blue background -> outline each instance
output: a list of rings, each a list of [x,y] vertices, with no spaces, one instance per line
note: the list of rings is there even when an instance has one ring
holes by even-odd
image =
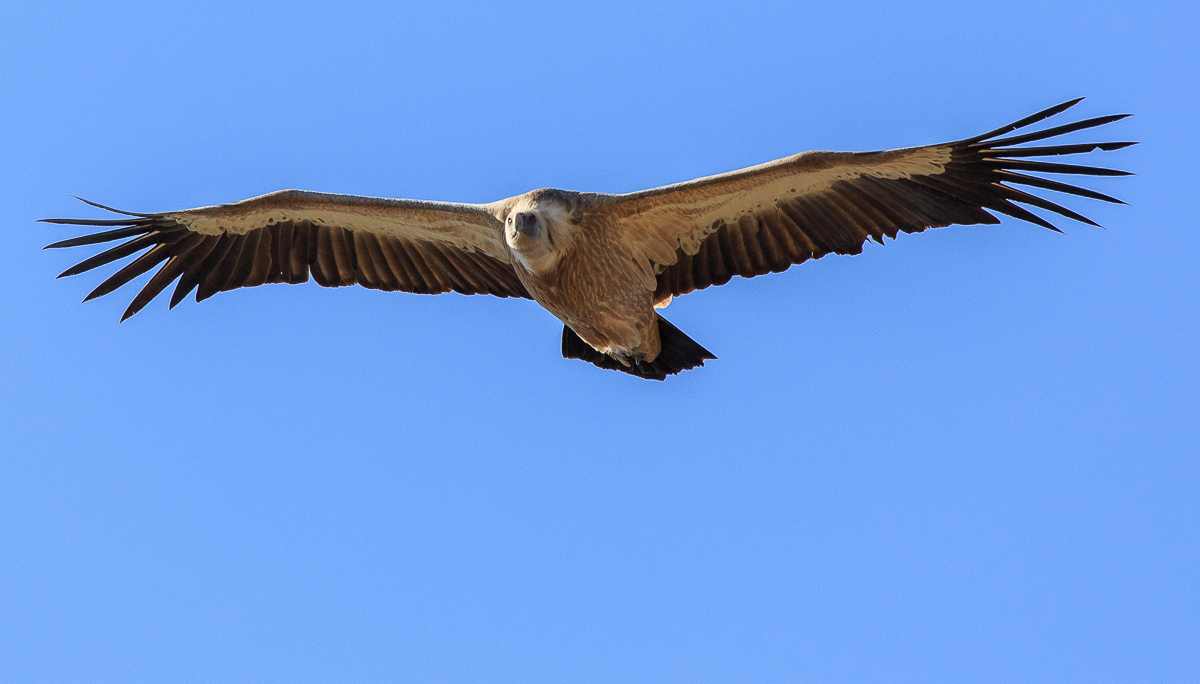
[[[249,2],[219,6],[133,2],[12,4],[0,25],[0,397],[0,679],[6,682],[1179,682],[1200,680],[1200,273],[1195,256],[1200,24],[1192,3],[529,3],[502,5]],[[1088,160],[1137,172],[1133,178],[1083,180],[1131,206],[1064,198],[1106,229],[1059,221],[1065,236],[1019,222],[939,230],[676,299],[665,315],[721,359],[658,384],[559,358],[560,323],[533,302],[272,285],[167,309],[162,299],[119,326],[133,287],[80,306],[102,274],[53,279],[91,250],[38,251],[79,231],[33,222],[47,216],[101,216],[71,194],[141,212],[223,203],[283,188],[485,203],[542,186],[621,193],[739,168],[809,149],[864,150],[933,143],[971,136],[1082,94],[1072,119],[1128,111],[1136,117],[1073,139],[1140,140],[1143,145]]]

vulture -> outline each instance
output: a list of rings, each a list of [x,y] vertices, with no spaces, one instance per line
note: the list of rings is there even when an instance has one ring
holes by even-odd
[[[105,229],[47,245],[54,249],[121,241],[66,270],[58,277],[77,275],[130,256],[138,255],[97,286],[84,301],[102,296],[157,268],[123,313],[122,321],[136,313],[174,282],[172,308],[195,289],[197,302],[223,291],[272,283],[304,283],[311,277],[321,286],[361,285],[368,288],[426,294],[453,292],[533,299],[563,323],[561,355],[654,381],[717,358],[658,314],[673,297],[743,278],[775,273],[826,254],[860,254],[866,241],[955,224],[997,224],[996,212],[1056,231],[1055,225],[1020,204],[1096,226],[1094,221],[1018,186],[1122,204],[1119,199],[1037,174],[1130,175],[1120,170],[1029,159],[1121,149],[1135,142],[1029,144],[1118,121],[1128,115],[1103,116],[1009,136],[1071,108],[1080,97],[978,136],[948,143],[871,152],[806,152],[732,172],[627,194],[609,194],[540,189],[488,204],[449,203],[284,190],[233,203],[162,213],[129,213],[82,200],[120,216],[108,219],[54,218],[43,222]]]

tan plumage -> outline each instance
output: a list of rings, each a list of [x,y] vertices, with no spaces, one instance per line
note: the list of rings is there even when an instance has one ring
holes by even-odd
[[[455,292],[533,298],[564,322],[562,355],[651,379],[660,379],[716,357],[661,318],[654,309],[677,296],[742,277],[761,275],[831,253],[857,254],[866,240],[954,224],[999,223],[989,209],[1058,230],[1014,201],[1095,225],[1080,214],[1011,186],[1018,184],[1117,203],[1112,197],[1025,172],[1125,176],[1123,171],[1025,160],[1030,157],[1114,150],[1133,144],[1126,142],[1024,147],[1020,145],[1116,121],[1125,115],[1095,118],[1024,135],[999,137],[1069,109],[1076,99],[975,138],[945,144],[867,153],[808,152],[743,170],[626,195],[609,195],[544,189],[485,205],[382,199],[287,190],[227,205],[152,214],[122,213],[120,220],[44,219],[51,223],[108,227],[112,230],[53,243],[51,249],[130,239],[63,272],[71,276],[140,252],[139,256],[99,285],[86,299],[102,296],[162,264],[126,309],[123,321],[176,281],[171,308],[195,288],[197,302],[221,291],[270,283],[300,283],[312,276],[320,286],[361,285],[375,289],[425,293]]]

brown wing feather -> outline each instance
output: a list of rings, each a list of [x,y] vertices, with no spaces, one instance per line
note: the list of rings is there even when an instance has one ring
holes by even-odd
[[[1020,184],[1112,202],[1119,200],[1082,188],[1017,172],[1024,171],[1094,175],[1127,175],[1123,171],[1013,159],[1021,157],[1070,154],[1119,149],[1134,144],[1126,142],[1062,145],[1032,148],[1010,147],[1120,120],[1122,115],[1095,118],[1003,140],[994,138],[1053,116],[1076,104],[1078,99],[1043,111],[985,135],[955,143],[869,153],[812,152],[736,172],[613,198],[606,206],[624,228],[648,280],[652,276],[656,302],[729,281],[733,275],[748,277],[786,270],[789,266],[829,254],[858,254],[866,242],[953,224],[998,224],[994,211],[1057,230],[1051,223],[1014,203],[1022,203],[1095,225],[1090,219],[1042,198],[1003,184]],[[663,240],[676,248],[664,257]]]
[[[72,219],[45,219],[51,223],[96,226],[120,226],[116,229],[53,243],[49,248],[69,247],[125,239],[122,243],[67,270],[61,275],[75,275],[146,250],[95,289],[87,299],[105,295],[161,264],[159,269],[133,300],[121,320],[134,315],[178,278],[169,306],[174,307],[195,288],[197,302],[223,291],[272,283],[304,283],[311,276],[319,285],[333,287],[357,284],[374,289],[430,294],[454,291],[465,294],[488,294],[504,297],[530,297],[495,241],[474,239],[470,231],[501,233],[498,221],[482,210],[461,220],[468,227],[453,226],[454,217],[438,219],[458,230],[442,241],[428,236],[436,227],[416,232],[386,226],[387,216],[372,215],[367,225],[325,225],[325,216],[312,216],[317,210],[298,211],[313,204],[314,193],[296,193],[301,202],[290,204],[276,192],[270,211],[291,213],[296,217],[284,220],[244,219],[227,208],[254,202],[225,205],[202,216],[206,222],[188,222],[188,212],[156,214],[130,214],[128,219],[106,220]],[[419,210],[428,214],[439,210],[431,203],[419,203]],[[210,218],[221,211],[227,217],[226,227]],[[452,204],[448,213],[470,211]],[[366,198],[350,198],[354,202],[366,203]],[[249,206],[262,215],[264,208]],[[402,201],[379,200],[394,205]]]

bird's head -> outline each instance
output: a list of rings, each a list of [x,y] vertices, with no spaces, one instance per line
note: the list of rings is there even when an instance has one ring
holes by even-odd
[[[526,269],[535,274],[547,273],[554,268],[566,248],[570,244],[573,225],[570,220],[571,208],[568,203],[551,194],[537,194],[536,190],[514,204],[505,218],[505,241]]]

